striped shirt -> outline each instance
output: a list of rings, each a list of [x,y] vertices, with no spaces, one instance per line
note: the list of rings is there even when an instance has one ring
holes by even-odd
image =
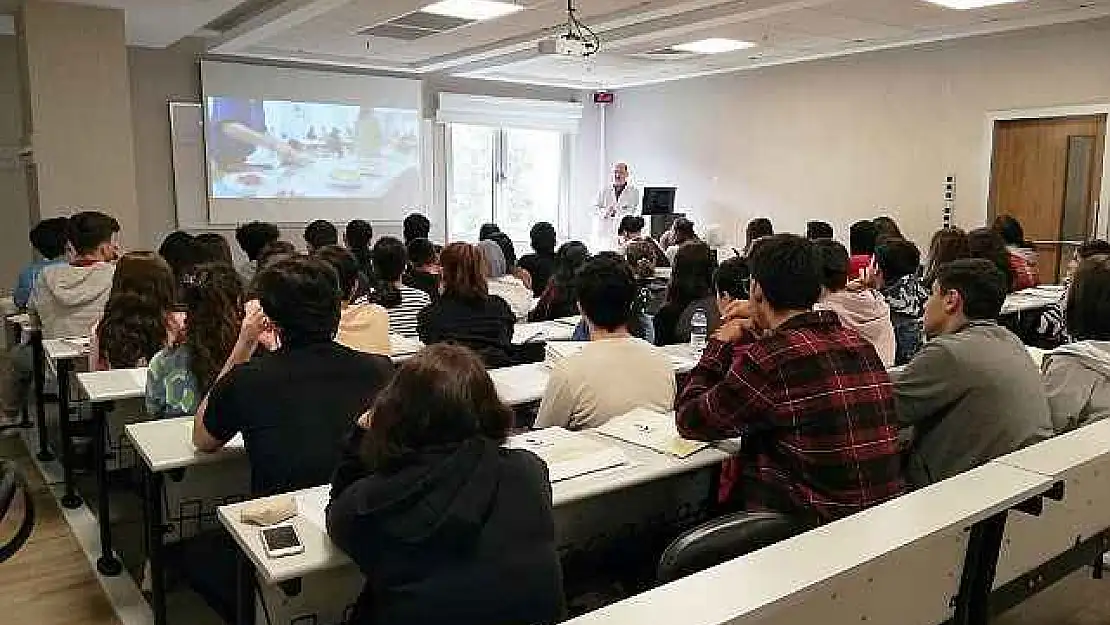
[[[417,335],[417,314],[432,302],[429,295],[423,291],[406,286],[400,286],[401,302],[398,306],[388,309],[390,324],[390,332],[414,339]]]

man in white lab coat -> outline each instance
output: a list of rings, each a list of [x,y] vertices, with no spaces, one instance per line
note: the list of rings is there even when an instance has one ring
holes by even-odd
[[[617,246],[617,231],[623,216],[640,214],[641,208],[641,194],[639,188],[629,182],[629,171],[626,163],[620,162],[614,165],[612,184],[606,186],[600,191],[595,206],[595,221],[592,251],[616,250]]]

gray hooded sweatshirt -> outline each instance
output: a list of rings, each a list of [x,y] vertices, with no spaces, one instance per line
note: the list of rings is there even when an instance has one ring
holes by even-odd
[[[973,321],[958,331],[938,336],[927,342],[900,374],[893,374],[899,421],[903,427],[913,426],[915,430],[907,476],[913,486],[919,487],[951,477],[1026,446],[1050,438],[1053,434],[1044,384],[1037,368],[1022,342],[1010,331],[990,321]]]
[[[1046,389],[1050,406],[1053,426],[1057,433],[1068,431],[1110,416],[1110,341],[1081,341],[1060,347],[1046,355],[1043,366]]]
[[[86,266],[61,264],[44,269],[40,275],[33,290],[30,306],[35,312],[40,322],[44,339],[84,337],[89,335],[92,326],[103,313],[111,289],[115,267],[114,263],[99,262]]]

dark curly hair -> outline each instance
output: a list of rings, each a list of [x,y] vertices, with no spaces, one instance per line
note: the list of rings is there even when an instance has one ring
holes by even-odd
[[[109,297],[101,320],[97,328],[100,356],[115,368],[129,368],[143,365],[166,344],[168,332],[168,315],[172,312],[175,302],[175,280],[169,265],[159,256],[152,252],[132,252],[124,255],[117,264]]]
[[[205,395],[211,387],[237,341],[243,316],[244,287],[236,271],[226,263],[215,262],[198,265],[184,280],[182,298],[187,314],[184,336],[180,343],[188,349],[190,370],[196,380],[199,397]]]

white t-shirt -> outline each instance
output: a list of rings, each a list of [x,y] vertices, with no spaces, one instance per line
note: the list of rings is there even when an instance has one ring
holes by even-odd
[[[669,358],[645,341],[632,337],[594,341],[585,346],[579,353],[561,360],[554,365],[540,407],[535,428],[562,426],[572,430],[599,427],[611,419],[637,408],[666,412],[673,409],[676,392],[675,372]]]

